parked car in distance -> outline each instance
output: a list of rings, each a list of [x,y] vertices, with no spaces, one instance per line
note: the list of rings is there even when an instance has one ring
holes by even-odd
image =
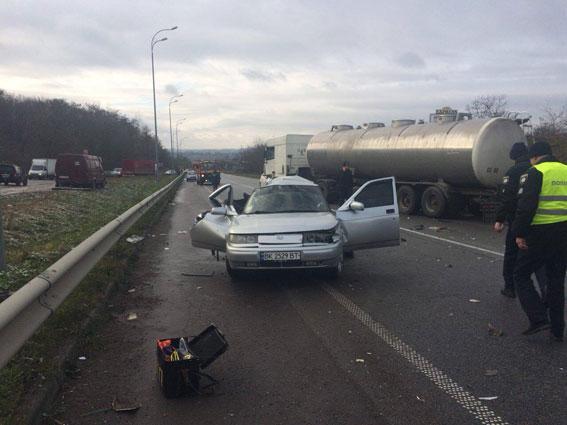
[[[114,177],[122,177],[122,168],[114,168],[114,169],[109,171],[108,175]]]
[[[28,179],[55,179],[55,173],[56,159],[44,158],[42,159],[32,159],[32,163],[28,173]]]
[[[17,185],[27,185],[27,175],[18,165],[6,163],[0,163],[0,181],[6,185],[13,183]]]
[[[101,158],[97,156],[85,154],[60,154],[57,159],[56,168],[56,187],[73,187],[102,188],[105,186],[106,181]]]
[[[193,170],[189,170],[187,171],[186,180],[188,182],[192,181],[196,182],[197,180],[197,176],[195,171]]]
[[[306,179],[296,176],[274,178],[266,187],[255,189],[242,208],[238,208],[239,201],[232,200],[232,185],[224,185],[209,196],[213,209],[199,216],[191,231],[191,238],[193,246],[215,251],[225,251],[227,273],[234,278],[242,277],[242,272],[271,269],[320,269],[333,279],[342,271],[344,254],[355,250],[399,245],[399,218],[394,177],[368,181],[335,211],[331,211],[318,185]]]

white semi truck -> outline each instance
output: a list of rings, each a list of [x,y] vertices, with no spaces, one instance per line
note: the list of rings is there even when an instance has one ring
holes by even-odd
[[[56,159],[45,159],[32,159],[32,163],[28,173],[28,179],[55,179],[55,171]]]
[[[288,134],[283,136],[267,140],[266,143],[264,170],[265,174],[271,176],[274,172],[276,176],[296,175],[305,176],[304,173],[309,170],[306,153],[308,143],[313,136],[300,134]]]

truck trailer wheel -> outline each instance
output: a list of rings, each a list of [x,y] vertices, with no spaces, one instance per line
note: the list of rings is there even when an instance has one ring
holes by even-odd
[[[397,192],[399,211],[402,214],[410,215],[416,212],[417,206],[417,195],[415,190],[410,186],[404,185],[399,188]]]
[[[434,218],[438,218],[444,215],[446,209],[447,201],[442,191],[438,188],[434,186],[430,186],[423,192],[421,203],[423,214],[428,217]]]

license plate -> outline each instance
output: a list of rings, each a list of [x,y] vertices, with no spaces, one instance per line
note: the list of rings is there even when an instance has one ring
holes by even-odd
[[[260,254],[262,261],[274,261],[278,262],[295,261],[301,261],[301,252],[292,252],[286,251],[288,252],[264,252]]]

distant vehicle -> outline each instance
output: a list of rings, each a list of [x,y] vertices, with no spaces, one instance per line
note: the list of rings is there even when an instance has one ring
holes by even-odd
[[[266,145],[264,159],[264,173],[270,177],[274,172],[276,176],[297,175],[308,178],[309,174],[309,167],[306,154],[307,147],[312,135],[294,134],[288,134],[283,136],[266,140]]]
[[[210,195],[209,199],[213,207],[210,211],[199,216],[191,231],[192,246],[206,249],[225,252],[227,273],[234,278],[241,277],[243,272],[249,271],[283,269],[319,269],[331,277],[337,277],[343,269],[343,255],[355,250],[399,245],[399,217],[396,199],[395,181],[393,177],[368,181],[334,212],[330,210],[321,190],[315,183],[297,176],[276,178],[264,187],[256,189],[248,199],[242,209],[238,208],[240,200],[233,200],[231,185],[224,185]]]
[[[6,163],[0,163],[0,181],[6,185],[10,183],[20,186],[22,185],[27,186],[27,176],[18,165]]]
[[[97,156],[85,154],[60,154],[57,159],[56,170],[56,187],[81,187],[104,188],[106,181],[101,158]]]
[[[55,175],[56,159],[47,159],[32,159],[32,163],[28,173],[28,179],[54,179]]]
[[[177,171],[173,169],[169,169],[164,172],[164,175],[176,175],[177,173]]]
[[[109,171],[108,175],[112,177],[122,177],[122,168],[114,168],[113,170]]]
[[[197,176],[195,171],[193,170],[189,170],[187,171],[186,180],[187,182],[194,181],[196,182],[197,180]]]
[[[151,160],[135,160],[127,159],[122,161],[122,173],[124,176],[129,175],[155,175],[155,161]]]
[[[215,162],[207,161],[199,161],[193,163],[193,168],[196,173],[197,177],[197,184],[202,185],[209,184],[213,183],[212,179],[212,175],[218,167]]]

